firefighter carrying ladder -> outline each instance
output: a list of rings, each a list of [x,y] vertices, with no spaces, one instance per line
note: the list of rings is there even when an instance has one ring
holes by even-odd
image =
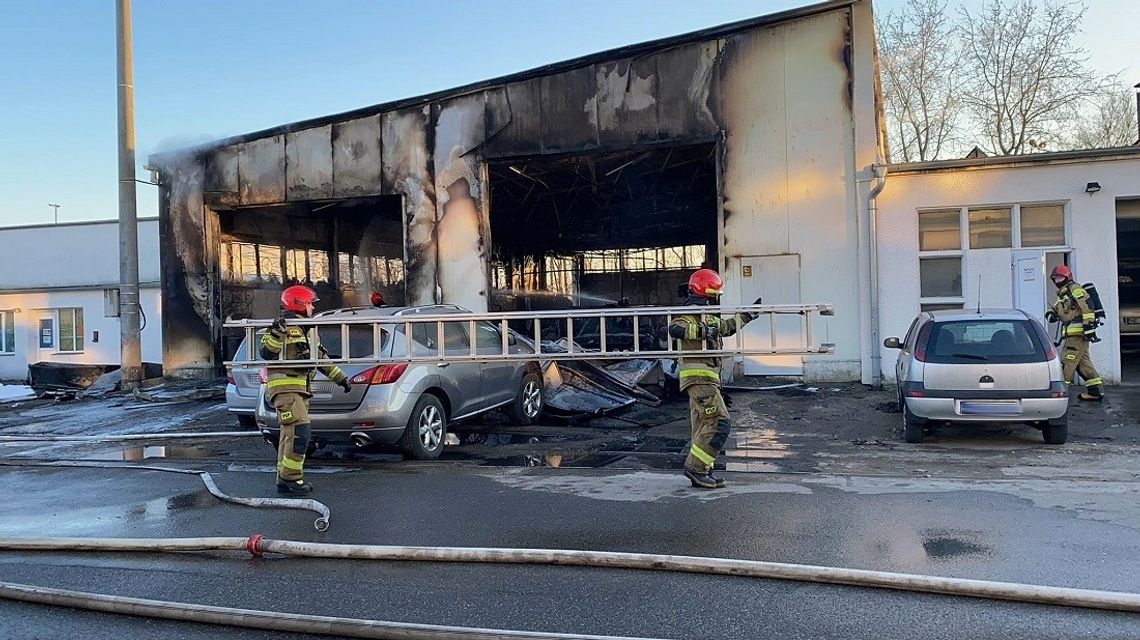
[[[313,318],[290,319],[289,324],[303,328],[317,327],[320,334],[339,333],[342,351],[320,359],[321,364],[361,364],[529,361],[600,360],[671,358],[695,355],[726,357],[779,354],[804,355],[833,353],[834,343],[816,342],[813,330],[814,316],[834,316],[832,304],[790,304],[780,305],[628,307],[527,312],[496,312],[476,313],[451,305],[326,312]],[[740,312],[758,315],[749,325],[761,324],[766,316],[769,329],[767,345],[745,347],[740,333],[724,338],[722,349],[681,350],[665,332],[672,319],[680,315],[731,316]],[[317,354],[307,360],[259,359],[257,333],[273,324],[271,320],[242,319],[225,322],[225,328],[244,330],[250,359],[224,362],[228,366],[290,367],[300,365],[314,366]],[[798,317],[800,321],[799,343],[788,346],[777,346],[777,321],[778,317]],[[462,351],[446,347],[446,325],[465,324],[470,345]],[[490,325],[498,329],[498,349],[481,347],[475,338],[477,325]],[[575,344],[576,326],[580,329],[587,324],[596,326],[597,348],[586,349]],[[543,339],[543,328],[564,327],[566,339],[563,344]],[[359,327],[363,327],[372,340],[363,341]],[[611,327],[619,324],[628,329],[616,333]],[[519,331],[509,330],[511,326],[527,328]],[[613,344],[620,334],[620,347]]]

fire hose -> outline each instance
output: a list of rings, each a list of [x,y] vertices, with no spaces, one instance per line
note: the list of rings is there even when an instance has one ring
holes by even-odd
[[[330,523],[330,510],[324,503],[311,499],[246,497],[229,496],[218,488],[209,472],[201,470],[188,470],[157,466],[138,465],[126,463],[62,461],[26,461],[2,460],[0,466],[70,467],[93,468],[109,468],[154,471],[198,476],[212,495],[224,502],[258,508],[273,508],[303,510],[315,512],[320,516],[314,522],[314,527],[319,531],[327,530]]]
[[[430,547],[314,543],[253,537],[225,537],[134,539],[118,538],[0,538],[0,551],[134,552],[246,551],[255,557],[267,553],[296,558],[350,559],[362,560],[551,565],[691,573],[808,582],[1002,600],[1026,603],[1140,613],[1140,594],[1024,584],[760,561],[654,554],[569,550]],[[423,625],[224,608],[0,583],[0,598],[167,619],[231,625],[279,631],[290,631],[369,638],[421,638],[427,640],[514,638],[538,639],[603,637]]]

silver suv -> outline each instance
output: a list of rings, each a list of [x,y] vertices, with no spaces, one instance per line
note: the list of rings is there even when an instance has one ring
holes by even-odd
[[[903,417],[904,437],[907,442],[922,442],[924,425],[930,422],[1023,422],[1041,429],[1046,444],[1063,444],[1067,438],[1068,392],[1062,378],[1062,368],[1057,352],[1040,323],[1021,310],[984,310],[978,311],[946,310],[921,313],[912,323],[904,339],[893,337],[884,340],[884,347],[900,350],[897,362],[898,401]]]
[[[350,443],[357,447],[398,443],[408,459],[434,459],[441,453],[450,424],[499,408],[506,408],[517,424],[531,424],[540,416],[544,405],[543,380],[538,360],[499,362],[394,363],[375,365],[341,365],[353,386],[348,394],[318,372],[311,384],[310,416],[314,446]],[[502,354],[502,336],[494,323],[475,322],[475,336],[468,335],[469,323],[464,321],[443,323],[444,354],[469,355],[472,339],[479,355]],[[317,314],[319,318],[399,317],[411,314],[439,315],[470,312],[455,305],[354,309],[343,309]],[[261,384],[255,413],[258,427],[272,445],[280,432],[275,409],[266,401],[265,384]],[[351,357],[372,357],[373,325],[352,325],[348,334]],[[412,355],[434,355],[437,351],[435,325],[412,324]],[[382,330],[381,355],[388,357],[404,356],[407,343],[403,325],[394,324]],[[326,326],[317,330],[322,344],[333,358],[342,357],[341,326]],[[534,353],[533,348],[518,340],[512,331],[507,337],[510,353]]]
[[[258,369],[251,367],[227,367],[227,384],[225,393],[227,408],[237,419],[241,426],[252,429],[256,427],[255,416],[260,384],[260,373]],[[244,338],[239,345],[232,359],[237,362],[251,359],[248,342]],[[264,331],[257,331],[254,339],[259,343]]]

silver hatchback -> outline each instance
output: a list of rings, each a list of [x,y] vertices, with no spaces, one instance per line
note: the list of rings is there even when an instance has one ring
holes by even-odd
[[[884,340],[884,347],[900,350],[896,366],[898,401],[903,417],[904,437],[907,442],[922,442],[925,425],[932,422],[1012,422],[1027,423],[1041,429],[1046,444],[1061,444],[1066,441],[1069,399],[1058,354],[1041,324],[1021,310],[983,310],[978,311],[946,310],[921,313],[912,323],[904,339],[893,337]]]
[[[440,456],[450,425],[498,408],[505,408],[517,424],[535,423],[544,408],[543,381],[539,362],[535,361],[411,363],[396,362],[377,365],[341,365],[353,386],[348,394],[318,372],[311,384],[310,418],[314,445],[350,444],[360,448],[372,444],[399,444],[408,459],[432,459]],[[502,353],[502,337],[497,325],[476,321],[474,335],[469,335],[469,322],[443,322],[444,354],[469,355],[473,341],[478,355],[494,355]],[[442,315],[469,312],[454,305],[357,309],[344,309],[318,314],[319,319],[372,317],[378,320],[412,314]],[[255,416],[258,427],[272,445],[280,431],[275,410],[265,397],[265,386],[261,384]],[[382,329],[381,355],[398,359],[405,354],[408,342],[402,324],[393,324]],[[420,323],[412,325],[412,355],[433,355],[438,352],[436,326]],[[350,326],[348,352],[353,357],[372,357],[373,325]],[[343,353],[340,326],[326,326],[318,329],[321,343],[334,359]],[[512,333],[507,336],[510,353],[535,353]]]

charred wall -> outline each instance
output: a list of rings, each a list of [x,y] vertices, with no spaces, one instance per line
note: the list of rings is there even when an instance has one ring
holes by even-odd
[[[407,303],[454,302],[480,311],[488,306],[492,232],[488,163],[516,158],[582,154],[714,142],[719,145],[717,223],[717,263],[731,282],[737,256],[776,253],[813,253],[817,247],[847,254],[854,206],[848,194],[851,116],[850,7],[838,4],[834,9],[792,21],[754,27],[703,41],[672,44],[549,72],[539,71],[434,99],[406,102],[390,109],[241,140],[189,156],[152,159],[163,167],[163,236],[164,336],[168,369],[213,367],[210,345],[220,324],[217,289],[216,210],[259,205],[332,202],[342,198],[397,194],[401,198]],[[823,260],[838,277],[857,271],[841,259]],[[808,295],[825,301],[833,295]]]

